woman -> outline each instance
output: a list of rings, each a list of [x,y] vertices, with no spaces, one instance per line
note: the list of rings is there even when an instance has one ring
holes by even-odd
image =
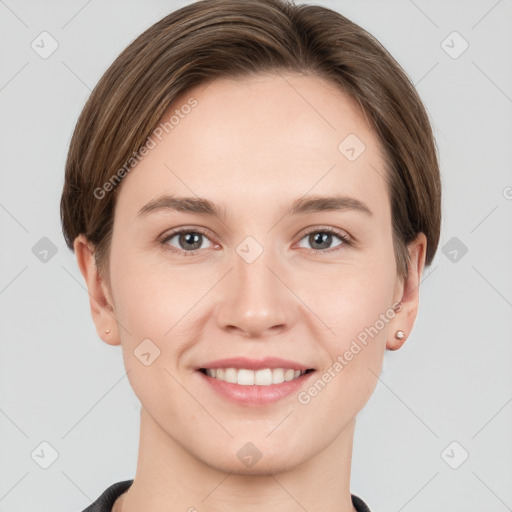
[[[89,291],[92,316],[99,336],[108,344],[121,346],[130,383],[141,403],[140,443],[135,479],[112,484],[86,511],[239,510],[368,511],[365,501],[350,493],[350,471],[355,420],[376,386],[385,351],[401,348],[412,329],[418,308],[418,288],[424,267],[430,264],[438,246],[440,223],[440,178],[434,140],[426,112],[413,86],[397,63],[371,35],[336,12],[318,6],[294,5],[281,0],[210,0],[193,3],[166,16],[131,43],[106,72],[91,95],[79,119],[69,149],[61,208],[64,237],[74,251]]]

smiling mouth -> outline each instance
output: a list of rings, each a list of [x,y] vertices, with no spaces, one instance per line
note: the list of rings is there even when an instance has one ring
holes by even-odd
[[[301,370],[296,370],[288,368],[265,368],[257,370],[229,367],[231,368],[199,368],[199,371],[208,376],[218,380],[244,386],[268,386],[287,382],[301,378],[304,375],[313,372],[313,369]]]

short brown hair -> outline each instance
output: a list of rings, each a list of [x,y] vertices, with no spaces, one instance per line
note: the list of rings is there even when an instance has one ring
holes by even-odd
[[[408,260],[407,245],[422,231],[427,237],[426,266],[431,263],[438,246],[441,220],[441,185],[436,146],[426,111],[412,83],[399,65],[375,38],[359,26],[335,11],[319,6],[294,4],[285,0],[201,0],[171,13],[150,27],[132,42],[109,67],[91,94],[79,118],[72,137],[67,159],[61,205],[62,229],[67,244],[72,250],[75,237],[82,233],[94,245],[96,266],[109,279],[108,265],[116,199],[119,186],[99,200],[95,191],[119,172],[146,141],[169,106],[178,95],[199,84],[221,77],[241,77],[280,71],[312,74],[332,81],[358,103],[378,136],[385,151],[388,184],[392,211],[393,237],[398,273],[407,276]]]

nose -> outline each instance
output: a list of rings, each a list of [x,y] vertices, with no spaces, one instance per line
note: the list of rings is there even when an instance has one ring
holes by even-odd
[[[265,251],[254,261],[249,263],[235,253],[233,260],[233,268],[223,281],[222,296],[216,312],[218,326],[225,331],[237,332],[240,336],[249,337],[264,337],[283,332],[291,328],[297,319],[299,314],[300,303],[293,292],[287,286],[286,272],[282,265],[272,256],[271,251]]]

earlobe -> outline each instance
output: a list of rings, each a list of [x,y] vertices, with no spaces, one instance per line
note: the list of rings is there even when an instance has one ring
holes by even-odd
[[[391,326],[389,338],[385,347],[389,350],[396,350],[402,347],[412,330],[417,314],[419,303],[419,287],[425,263],[427,241],[424,233],[419,233],[415,239],[408,246],[409,256],[408,277],[397,278],[404,281],[400,286],[402,295],[399,299],[401,306],[397,311]]]
[[[114,312],[108,287],[99,273],[94,258],[94,249],[92,245],[82,233],[74,239],[74,244],[73,244],[78,265],[87,287],[92,318],[95,324],[96,330],[98,335],[102,340],[111,345],[119,345],[120,341],[117,327],[117,323]]]
[[[403,330],[399,329],[392,334],[393,338],[393,339],[387,342],[386,348],[389,350],[397,350],[402,347],[405,342],[407,339],[407,335]]]

